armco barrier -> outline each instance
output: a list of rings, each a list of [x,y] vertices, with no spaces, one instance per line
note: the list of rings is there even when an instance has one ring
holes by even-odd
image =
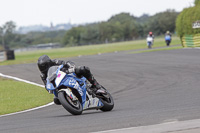
[[[6,59],[6,57],[5,52],[1,51],[0,54],[0,62],[7,60]]]
[[[200,47],[200,34],[196,34],[194,35],[186,35],[181,38],[182,43],[183,47]]]
[[[0,51],[0,62],[7,60],[14,60],[15,58],[14,50],[7,50],[5,51]]]

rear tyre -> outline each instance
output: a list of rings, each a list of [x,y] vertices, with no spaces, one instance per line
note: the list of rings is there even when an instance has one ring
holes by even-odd
[[[105,98],[99,98],[100,100],[104,105],[101,109],[100,107],[100,110],[106,112],[107,111],[111,111],[114,107],[114,102],[112,97],[110,93],[108,91],[106,96],[103,97]],[[106,90],[106,89],[102,87],[102,88]]]
[[[65,109],[69,112],[74,115],[78,115],[82,114],[83,109],[81,103],[80,104],[79,100],[73,101],[71,99],[64,91],[60,91],[58,94],[58,97],[60,102]]]
[[[169,46],[170,45],[170,41],[168,40],[166,40],[166,45]]]

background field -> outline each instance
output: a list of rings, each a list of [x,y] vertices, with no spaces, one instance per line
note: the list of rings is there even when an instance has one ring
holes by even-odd
[[[91,55],[101,53],[105,53],[117,51],[121,51],[139,49],[147,49],[146,42],[146,40],[140,40],[136,41],[130,41],[115,43],[106,44],[92,45],[83,46],[75,47],[67,47],[56,49],[41,50],[35,51],[31,51],[19,53],[15,53],[16,60],[10,61],[1,62],[0,65],[8,65],[15,64],[30,63],[37,62],[37,60],[41,55],[46,54],[50,56],[50,58],[64,58],[82,55]],[[158,47],[165,47],[166,45],[164,41],[164,37],[159,37],[157,38],[156,38],[154,43],[153,48]],[[176,45],[182,46],[179,44],[181,44],[180,39],[177,37],[173,37],[173,39],[171,45],[171,46]]]

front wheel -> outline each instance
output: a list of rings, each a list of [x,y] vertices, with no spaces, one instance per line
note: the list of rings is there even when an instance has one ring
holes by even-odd
[[[74,115],[78,115],[82,114],[83,109],[81,103],[80,104],[79,100],[73,101],[72,100],[64,91],[60,91],[58,94],[58,97],[60,102],[65,109],[69,112]]]
[[[147,42],[148,48],[151,49],[152,47],[152,42]]]
[[[105,112],[106,111],[111,111],[114,107],[114,103],[113,99],[111,95],[107,90],[106,92],[108,93],[105,95],[101,95],[104,97],[99,97],[100,101],[105,105],[101,108],[100,109],[100,110]],[[102,88],[105,90],[106,90],[103,86]]]

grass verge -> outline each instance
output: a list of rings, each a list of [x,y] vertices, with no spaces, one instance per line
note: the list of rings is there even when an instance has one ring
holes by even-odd
[[[1,83],[0,90],[0,115],[16,112],[32,108],[39,106],[44,105],[52,101],[53,97],[52,95],[49,95],[45,89],[37,86],[31,85],[26,83],[8,79],[2,78],[0,76],[0,85]]]

